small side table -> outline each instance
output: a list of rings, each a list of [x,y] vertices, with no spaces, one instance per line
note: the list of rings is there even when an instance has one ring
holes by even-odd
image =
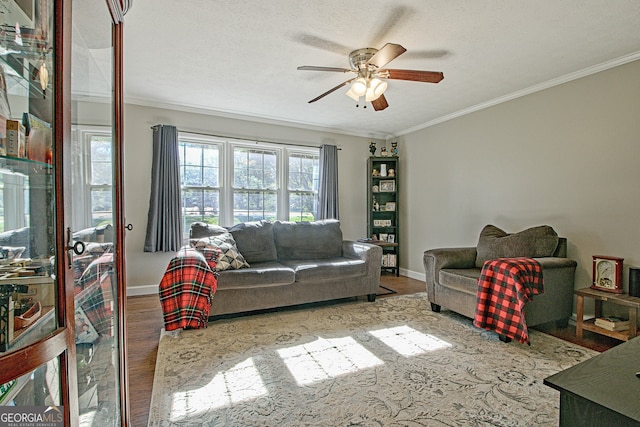
[[[583,334],[583,329],[618,339],[624,341],[634,338],[638,335],[638,330],[637,326],[638,318],[638,310],[640,307],[640,298],[630,296],[626,294],[618,294],[610,293],[589,288],[575,290],[577,297],[577,307],[576,334],[577,338],[582,338]],[[584,321],[584,297],[595,299],[595,318],[602,317],[602,305],[603,301],[607,301],[613,304],[624,306],[629,308],[629,329],[624,331],[611,331],[594,325],[595,319]]]

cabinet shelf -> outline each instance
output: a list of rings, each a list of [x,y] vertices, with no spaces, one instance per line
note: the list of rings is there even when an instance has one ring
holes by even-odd
[[[52,170],[53,166],[47,163],[33,160],[27,158],[23,158],[8,156],[4,156],[0,155],[0,173],[17,173],[28,177],[32,172],[36,172]]]

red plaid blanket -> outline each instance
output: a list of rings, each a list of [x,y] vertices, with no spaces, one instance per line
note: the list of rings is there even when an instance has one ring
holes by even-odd
[[[474,325],[478,327],[494,331],[509,338],[517,340],[521,343],[530,344],[524,313],[525,302],[532,300],[534,295],[544,293],[542,268],[538,262],[530,258],[501,258],[494,260],[485,261],[478,283],[477,301]]]
[[[181,328],[197,328],[206,327],[211,305],[211,299],[217,288],[217,277],[203,256],[193,248],[183,248],[170,262],[159,286],[160,299],[163,311],[165,330],[169,331]]]

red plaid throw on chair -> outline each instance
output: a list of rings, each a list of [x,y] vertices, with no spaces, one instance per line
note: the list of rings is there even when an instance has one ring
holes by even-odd
[[[477,302],[474,323],[477,327],[495,331],[499,334],[511,339],[515,339],[522,343],[530,344],[524,313],[525,302],[532,300],[534,295],[544,293],[542,269],[540,265],[536,260],[529,258],[502,258],[485,261],[478,283]]]

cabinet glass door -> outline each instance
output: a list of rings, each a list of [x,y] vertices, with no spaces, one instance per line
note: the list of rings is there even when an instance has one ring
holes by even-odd
[[[61,378],[58,358],[66,348],[65,331],[59,327],[59,288],[56,277],[56,252],[56,211],[54,145],[55,115],[54,60],[55,53],[54,2],[45,0],[32,1],[2,0],[0,4],[0,367],[0,406],[61,405]]]
[[[121,425],[120,388],[119,329],[117,273],[115,268],[116,244],[114,201],[114,154],[113,119],[114,113],[113,96],[114,52],[112,38],[112,19],[104,0],[73,1],[72,20],[72,126],[71,130],[72,182],[72,225],[74,242],[82,242],[85,251],[73,258],[75,294],[75,312],[79,417],[81,426],[100,426]]]

